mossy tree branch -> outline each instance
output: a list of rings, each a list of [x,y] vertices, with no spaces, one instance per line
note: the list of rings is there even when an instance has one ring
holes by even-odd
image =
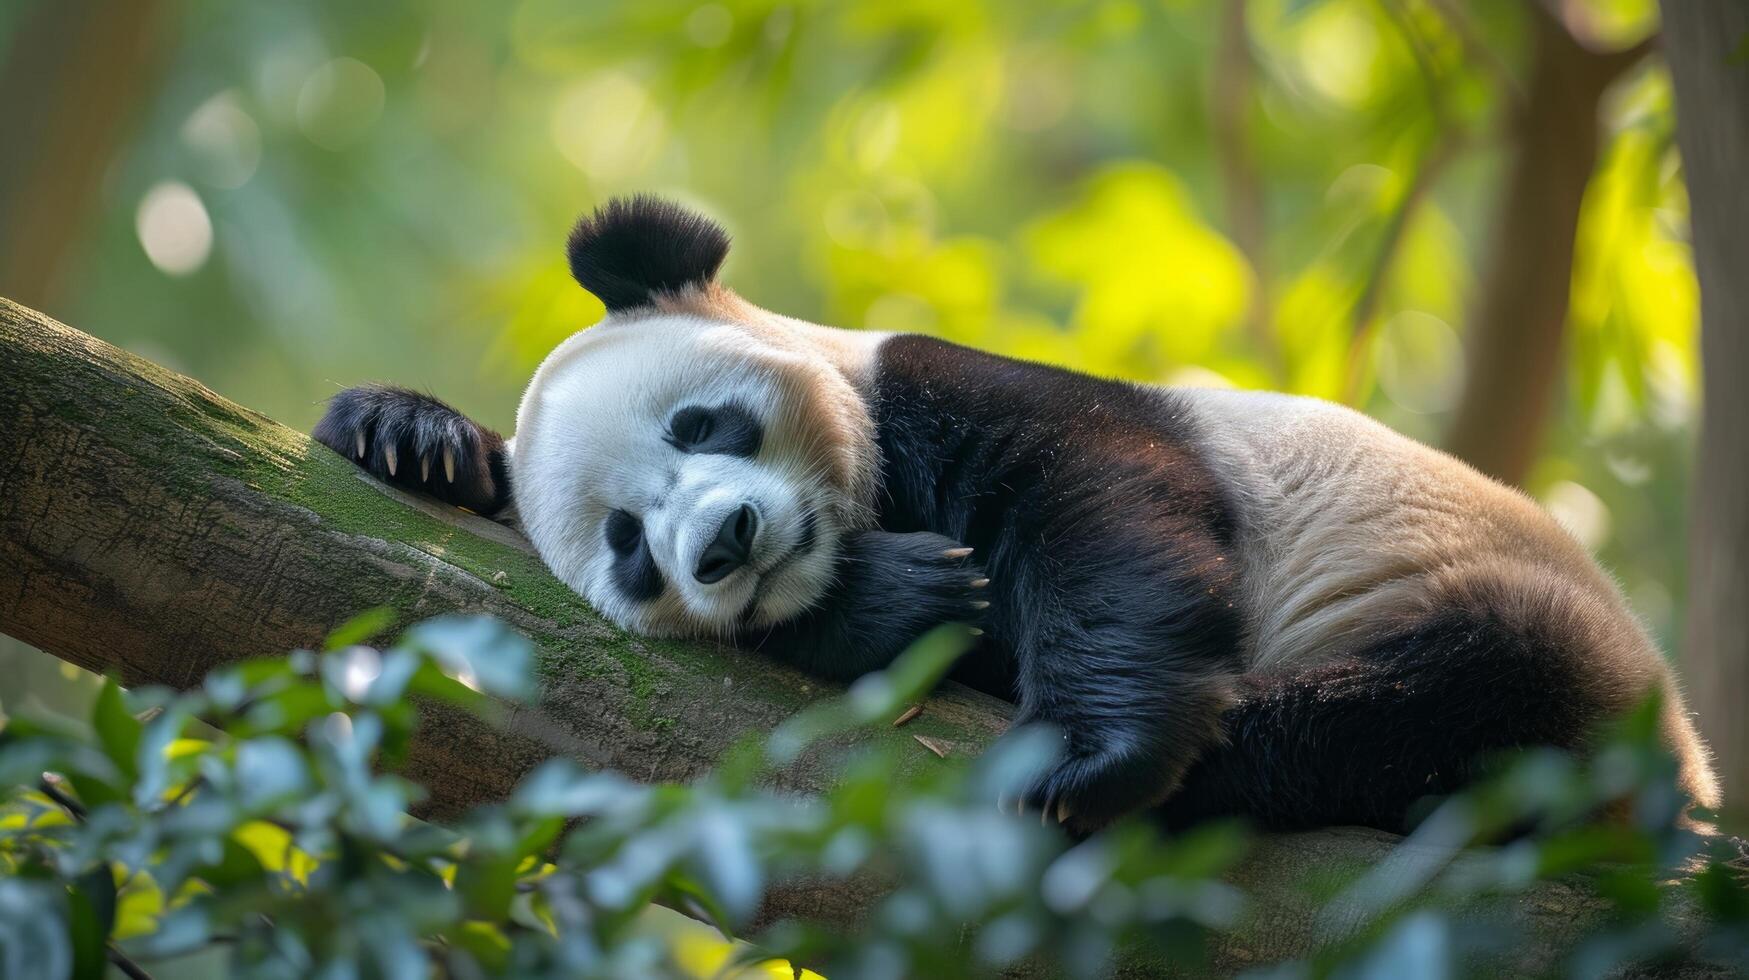
[[[458,611],[495,614],[539,645],[543,690],[534,708],[507,707],[499,728],[435,710],[428,716],[406,774],[431,790],[430,812],[438,817],[503,796],[532,764],[559,753],[647,780],[684,781],[706,772],[742,734],[765,731],[832,690],[780,666],[718,647],[646,640],[617,631],[553,578],[522,541],[501,526],[392,491],[309,439],[173,373],[0,298],[0,629],[85,669],[119,674],[124,683],[187,686],[221,663],[313,645],[362,608],[390,606],[407,621]],[[1264,839],[1233,878],[1251,897],[1254,925],[1218,942],[1211,966],[1225,971],[1306,954],[1316,943],[1319,906],[1310,888],[1341,869],[1376,866],[1399,842],[1389,834],[1340,828]],[[906,728],[853,736],[869,743],[894,741],[914,768],[945,764],[911,737],[924,734],[964,756],[977,752],[1007,726],[1007,704],[948,684]],[[1497,902],[1490,911],[1530,925],[1549,941],[1526,955],[1547,958],[1596,920],[1607,906],[1582,884],[1554,884]],[[769,913],[850,922],[882,893],[878,880],[790,882],[771,898]],[[828,786],[832,768],[819,752],[775,775],[779,787],[808,794]]]

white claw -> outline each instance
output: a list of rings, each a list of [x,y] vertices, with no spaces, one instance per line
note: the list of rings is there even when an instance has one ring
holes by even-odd
[[[396,475],[398,460],[398,455],[396,449],[392,444],[384,447],[384,456],[389,475],[392,476]]]
[[[355,432],[356,455],[360,460],[364,459],[366,452],[366,438],[362,428]]]
[[[942,554],[943,558],[956,559],[966,557],[972,554],[974,549],[970,547],[959,547],[945,550]]]
[[[429,457],[425,455],[420,455],[420,479],[422,483],[428,481],[429,477],[430,463]]]
[[[987,587],[990,583],[990,579],[986,577],[974,579],[970,583],[970,588],[979,589]]]
[[[1056,817],[1059,824],[1066,824],[1066,821],[1073,815],[1068,805],[1066,800],[1060,800],[1056,809]]]
[[[1015,807],[1015,812],[1017,816],[1023,817],[1025,812],[1025,804],[1024,797],[1016,802]]]
[[[990,606],[990,602],[983,600],[976,600],[969,603],[973,610],[982,610],[987,608]]]
[[[975,627],[968,627],[969,634],[973,636],[983,636],[985,632],[983,629]]]
[[[442,458],[446,479],[449,483],[453,483],[455,478],[455,462],[452,450],[446,446],[442,452]]]

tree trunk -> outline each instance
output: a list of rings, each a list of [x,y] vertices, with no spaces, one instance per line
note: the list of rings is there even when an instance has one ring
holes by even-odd
[[[0,294],[38,306],[50,303],[93,201],[99,199],[104,176],[153,71],[156,35],[163,22],[161,0],[46,0],[21,18],[8,50],[0,60],[0,132],[6,133],[7,149],[0,153]]]
[[[1576,235],[1583,199],[1599,153],[1599,103],[1606,88],[1645,53],[1642,45],[1623,52],[1599,53],[1587,49],[1542,4],[1526,4],[1534,35],[1533,64],[1524,102],[1515,104],[1509,130],[1512,157],[1486,257],[1481,296],[1466,331],[1467,368],[1460,402],[1446,440],[1446,448],[1483,472],[1511,485],[1522,483],[1536,457],[1560,372]]]
[[[187,686],[221,663],[316,644],[332,627],[364,608],[387,604],[409,621],[455,610],[494,614],[538,643],[542,691],[534,708],[507,707],[502,727],[428,710],[407,774],[429,789],[436,817],[505,796],[521,774],[547,755],[565,754],[645,780],[685,781],[706,772],[743,733],[763,732],[834,690],[772,663],[719,647],[640,639],[609,626],[550,574],[520,538],[498,525],[391,490],[311,440],[141,359],[0,298],[0,593],[0,629],[88,670],[119,673],[124,683]],[[1335,871],[1373,867],[1398,850],[1399,838],[1371,830],[1339,828],[1263,838],[1231,880],[1251,897],[1251,924],[1214,942],[1212,966],[1222,973],[1307,954],[1323,935],[1316,887]],[[911,739],[924,734],[950,746],[952,756],[974,755],[1006,727],[1010,706],[949,683],[908,727],[852,735],[860,744],[896,743],[914,771],[945,763]],[[1496,899],[1484,910],[1529,925],[1544,940],[1520,952],[1524,969],[1545,968],[1582,930],[1595,926],[1607,904],[1577,881]],[[770,898],[767,914],[851,923],[881,896],[878,880],[784,882]],[[779,788],[814,794],[831,784],[830,752],[821,749],[776,775]]]
[[[1667,51],[1677,99],[1679,145],[1689,194],[1694,258],[1701,289],[1702,419],[1692,511],[1689,597],[1683,665],[1699,726],[1713,748],[1727,803],[1743,810],[1749,787],[1749,716],[1743,700],[1749,689],[1749,384],[1749,283],[1743,272],[1749,255],[1749,115],[1749,5],[1739,0],[1665,0],[1662,6]]]

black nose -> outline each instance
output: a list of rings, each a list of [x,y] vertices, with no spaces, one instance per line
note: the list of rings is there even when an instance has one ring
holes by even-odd
[[[758,516],[752,507],[744,504],[726,518],[714,538],[701,555],[695,574],[696,581],[709,585],[721,580],[748,562],[758,529]]]

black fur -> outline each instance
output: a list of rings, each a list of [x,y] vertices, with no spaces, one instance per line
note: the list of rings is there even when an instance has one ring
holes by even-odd
[[[1530,744],[1578,748],[1599,720],[1628,702],[1610,703],[1609,684],[1584,676],[1585,650],[1573,649],[1578,631],[1551,609],[1502,615],[1502,595],[1455,596],[1438,613],[1343,661],[1271,674],[1243,674],[1232,553],[1236,519],[1217,477],[1205,466],[1189,416],[1170,394],[1008,360],[920,337],[898,337],[880,349],[873,409],[883,461],[881,532],[854,539],[838,583],[819,610],[777,631],[766,648],[826,676],[851,677],[885,665],[913,638],[940,622],[968,620],[961,567],[920,567],[917,557],[963,541],[990,580],[977,621],[987,634],[955,675],[989,692],[1018,701],[1018,722],[1049,721],[1064,734],[1066,757],[1022,802],[1083,832],[1139,808],[1164,802],[1163,819],[1178,826],[1217,816],[1242,816],[1273,829],[1349,822],[1402,831],[1421,800],[1462,787],[1487,758]]]
[[[567,251],[572,274],[579,284],[599,298],[610,312],[650,305],[656,296],[711,283],[729,251],[729,237],[721,227],[707,218],[659,198],[640,195],[612,200],[578,222],[568,237]]]
[[[1025,793],[1023,803],[1084,832],[1148,805],[1174,826],[1218,816],[1245,816],[1271,829],[1351,822],[1401,831],[1423,797],[1448,793],[1476,776],[1481,758],[1536,743],[1576,748],[1636,681],[1602,677],[1556,611],[1518,607],[1484,590],[1453,598],[1420,623],[1407,622],[1359,655],[1276,673],[1247,673],[1242,656],[1235,508],[1206,462],[1190,412],[1173,394],[993,356],[931,339],[904,335],[881,344],[870,406],[882,462],[878,528],[843,540],[833,585],[808,614],[741,639],[823,676],[847,679],[883,667],[930,628],[952,621],[976,624],[984,633],[955,676],[1019,705],[1017,722],[1052,722],[1064,735],[1065,758]],[[389,481],[489,515],[511,498],[501,439],[432,398],[401,389],[366,386],[337,395],[315,433],[320,441]],[[568,251],[575,278],[614,311],[649,305],[665,293],[711,284],[729,246],[721,227],[666,202],[638,197],[610,202],[574,229]],[[688,452],[758,453],[762,435],[753,405],[685,408],[670,420],[669,441]],[[606,527],[622,589],[650,598],[664,586],[632,517]],[[447,446],[458,470],[452,483],[436,461]],[[395,447],[399,467],[391,475],[384,447]]]
[[[433,397],[402,388],[383,385],[367,385],[347,389],[334,396],[313,433],[315,439],[389,483],[405,489],[425,492],[439,499],[487,516],[500,512],[510,501],[510,486],[502,438]],[[444,466],[445,448],[454,464],[453,480]],[[397,464],[391,474],[387,448],[393,447]]]
[[[1091,828],[1166,796],[1195,757],[1218,736],[1218,717],[1239,665],[1239,621],[1234,612],[1230,511],[1170,396],[998,357],[922,337],[897,337],[880,348],[873,412],[883,463],[882,538],[859,542],[831,599],[799,638],[828,641],[815,650],[778,647],[810,668],[848,676],[881,666],[933,622],[920,621],[926,613],[963,621],[963,570],[918,573],[911,557],[959,541],[970,547],[991,583],[979,592],[985,637],[956,675],[1019,704],[1018,722],[1052,722],[1065,733],[1066,759],[1028,794],[1028,804],[1055,814],[1060,805],[1077,828]]]
[[[786,660],[818,676],[847,681],[887,665],[931,629],[951,621],[976,625],[984,616],[977,603],[986,601],[985,572],[957,541],[930,532],[898,533],[870,531],[849,536],[841,545],[834,584],[813,610],[793,621],[745,636],[744,644]]]
[[[664,587],[664,581],[660,570],[650,552],[641,523],[637,517],[623,510],[615,510],[603,524],[603,533],[614,556],[613,575],[616,586],[629,598],[635,601],[650,601],[660,596]]]
[[[1583,750],[1584,735],[1631,702],[1612,704],[1597,696],[1570,635],[1507,620],[1484,609],[1449,608],[1358,655],[1290,672],[1244,677],[1241,701],[1225,717],[1226,740],[1201,757],[1161,813],[1168,825],[1183,826],[1216,817],[1243,817],[1272,829],[1299,829],[1335,824],[1357,824],[1405,832],[1424,808],[1416,803],[1455,792],[1510,750],[1537,745]]]

